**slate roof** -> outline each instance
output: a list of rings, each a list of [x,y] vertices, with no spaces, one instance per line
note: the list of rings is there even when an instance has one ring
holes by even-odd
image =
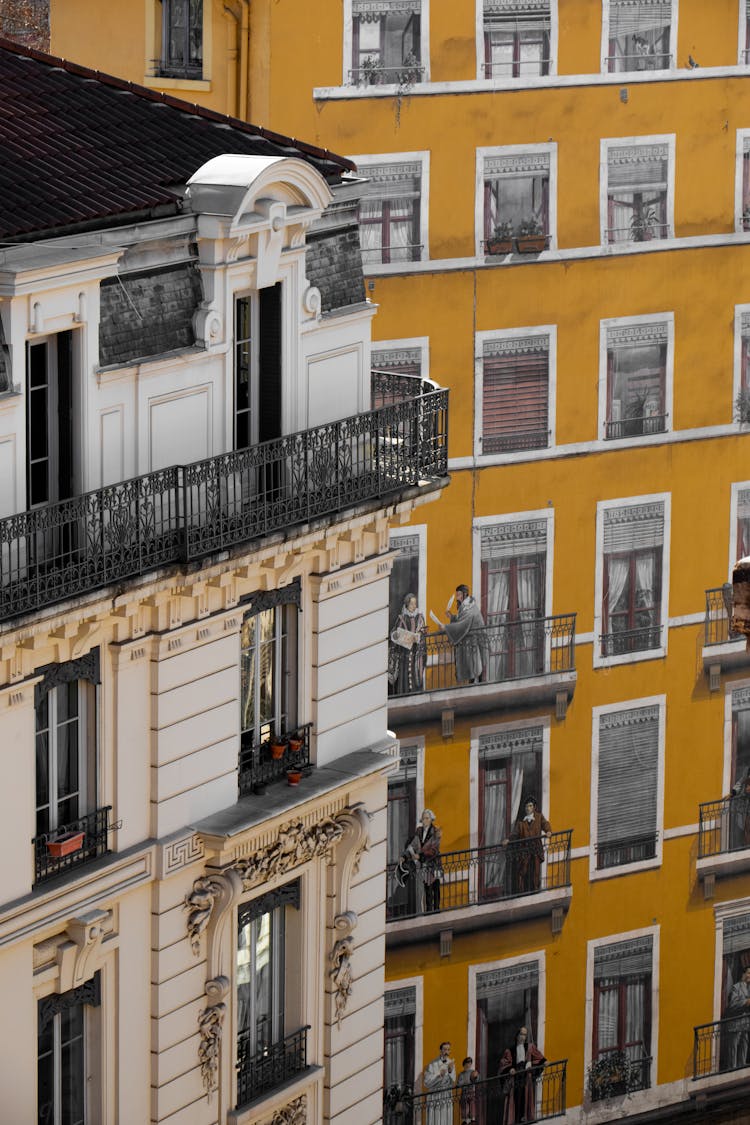
[[[227,152],[305,158],[332,184],[355,166],[350,161],[325,150],[0,38],[0,240],[25,241],[32,237],[125,222],[134,216],[172,214],[180,208],[172,188],[182,185],[208,159]]]

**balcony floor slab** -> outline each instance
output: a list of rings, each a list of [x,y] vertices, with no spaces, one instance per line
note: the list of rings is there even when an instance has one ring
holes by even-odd
[[[556,704],[558,694],[565,693],[568,702],[572,699],[578,674],[574,671],[562,673],[552,673],[529,678],[482,684],[466,685],[406,696],[390,697],[388,701],[388,720],[395,725],[437,719],[444,710],[452,710],[457,715],[489,712],[493,710]]]

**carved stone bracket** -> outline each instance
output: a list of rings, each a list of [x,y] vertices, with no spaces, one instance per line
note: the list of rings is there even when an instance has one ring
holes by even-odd
[[[59,945],[57,951],[57,960],[59,968],[59,992],[64,993],[79,987],[91,977],[100,966],[102,941],[106,931],[112,928],[112,912],[95,909],[79,916],[70,921],[67,927],[67,934],[70,940]]]
[[[354,911],[349,910],[334,917],[334,930],[342,936],[335,941],[329,957],[332,966],[328,973],[332,982],[336,1021],[339,1027],[353,988],[353,977],[352,960],[354,948],[354,941],[352,933],[357,924],[358,918]]]
[[[307,1096],[303,1094],[290,1103],[283,1107],[276,1110],[269,1122],[268,1125],[306,1125],[307,1119]]]
[[[221,975],[208,981],[206,985],[206,994],[209,1004],[199,1013],[198,1020],[200,1039],[198,1054],[201,1070],[201,1077],[209,1099],[213,1090],[217,1088],[217,1078],[223,1026],[227,1006],[225,1000],[230,988],[230,979]]]

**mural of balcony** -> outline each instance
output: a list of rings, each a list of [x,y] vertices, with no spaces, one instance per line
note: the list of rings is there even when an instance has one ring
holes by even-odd
[[[750,1077],[750,1038],[748,1031],[750,1020],[748,1015],[735,1015],[694,1028],[693,1068],[693,1079],[697,1080],[722,1075],[730,1075],[736,1078],[740,1077],[736,1072],[744,1070],[748,1073],[742,1077]]]
[[[575,687],[575,613],[488,625],[472,632],[455,648],[443,632],[426,633],[409,656],[414,668],[410,690],[406,690],[397,682],[391,685],[389,699],[389,719],[409,722],[434,718],[447,708],[459,714],[480,711],[497,704],[512,705],[535,705],[541,703],[556,703],[562,719]],[[476,647],[482,657],[483,671],[479,681],[472,683],[458,682],[456,672],[456,655],[462,644]]]
[[[566,1115],[566,1060],[545,1063],[515,1076],[502,1076],[478,1081],[467,1086],[416,1094],[408,1087],[393,1087],[384,1093],[383,1125],[453,1125],[460,1122],[495,1123],[518,1121],[539,1122]],[[516,1103],[532,1113],[516,1113]]]
[[[272,1091],[307,1070],[307,1032],[311,1029],[307,1025],[274,1043],[267,1044],[252,1053],[248,1048],[248,1038],[241,1032],[237,1041],[237,1106],[240,1108]]]
[[[12,618],[168,566],[181,565],[289,529],[334,518],[354,507],[378,507],[400,494],[439,485],[447,476],[447,391],[438,390],[365,413],[183,466],[174,466],[0,520],[0,619]]]
[[[597,1102],[612,1098],[620,1098],[638,1091],[649,1089],[651,1085],[651,1072],[652,1058],[644,1053],[643,1044],[633,1044],[624,1050],[616,1049],[603,1053],[591,1063],[587,1077],[588,1092],[592,1102]]]
[[[704,883],[704,891],[709,892],[716,876],[729,876],[750,871],[750,792],[739,792],[718,800],[702,803],[699,807],[699,824],[697,873]]]
[[[268,784],[286,780],[290,771],[306,773],[310,772],[310,735],[312,723],[288,730],[254,747],[251,742],[242,741],[239,759],[239,796],[263,794]]]
[[[565,830],[541,837],[510,841],[495,846],[458,850],[442,854],[434,869],[421,869],[416,862],[406,859],[387,866],[387,895],[386,899],[387,945],[419,941],[447,929],[460,932],[547,915],[559,926],[571,899],[570,855],[572,830]]]
[[[750,665],[750,655],[747,650],[746,639],[742,634],[733,632],[731,628],[732,608],[732,583],[726,583],[722,586],[705,590],[706,604],[702,656],[704,671],[708,675],[710,691],[719,690],[721,673]]]
[[[654,625],[650,624],[633,629],[627,629],[605,634],[600,637],[601,651],[601,657],[608,658],[649,651],[660,648],[662,629],[661,625]],[[646,615],[651,616],[650,611],[645,611]]]
[[[35,874],[34,883],[35,887],[58,877],[62,877],[107,854],[108,850],[108,835],[113,827],[109,821],[111,805],[97,810],[33,839]]]

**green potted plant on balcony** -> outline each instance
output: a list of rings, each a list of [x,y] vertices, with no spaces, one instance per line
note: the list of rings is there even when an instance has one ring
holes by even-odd
[[[383,69],[382,60],[368,56],[364,58],[358,73],[359,77],[359,84],[364,85],[369,85],[380,84],[383,79]]]
[[[532,215],[522,221],[518,228],[516,242],[518,253],[540,253],[546,249],[547,237],[540,222]]]
[[[655,208],[649,205],[636,207],[630,221],[630,231],[632,240],[638,242],[651,240],[657,237],[657,229],[659,225],[659,218]]]
[[[609,1052],[592,1062],[589,1069],[588,1078],[589,1090],[592,1102],[626,1094],[628,1090],[629,1062],[623,1051],[617,1050]]]
[[[61,858],[74,853],[82,849],[85,835],[84,830],[64,832],[53,839],[47,841],[47,851],[50,856],[56,858]]]
[[[513,249],[513,226],[511,222],[507,221],[503,221],[496,225],[492,234],[486,241],[486,252],[490,255],[499,255],[511,253]]]
[[[304,739],[296,735],[289,738],[288,747],[290,752],[297,755],[302,749],[304,745]]]

